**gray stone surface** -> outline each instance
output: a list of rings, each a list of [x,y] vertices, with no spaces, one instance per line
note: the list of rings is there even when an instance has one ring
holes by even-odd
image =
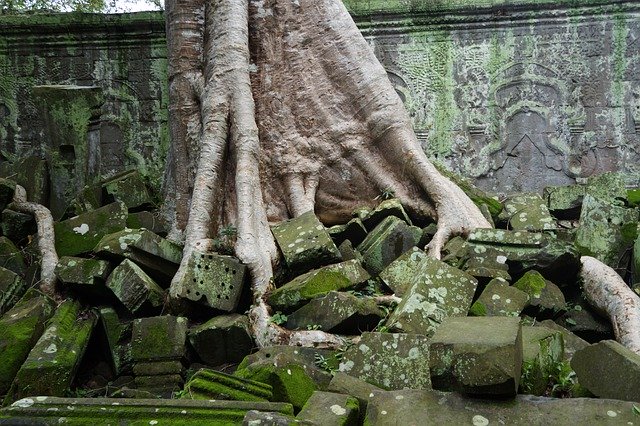
[[[525,230],[528,231],[539,231],[555,229],[557,226],[554,221],[545,202],[538,194],[520,194],[510,197],[504,201],[504,208],[500,215],[501,219],[507,222],[509,229],[517,231]]]
[[[529,301],[529,295],[526,293],[514,287],[510,286],[508,282],[502,279],[494,279],[488,283],[477,300],[472,305],[469,312],[475,316],[519,316],[522,311]]]
[[[188,340],[191,346],[202,361],[209,365],[214,366],[230,363],[237,363],[250,353],[254,345],[248,317],[244,315],[236,314],[230,314],[215,317],[204,323],[189,330],[188,335]]]
[[[125,259],[112,271],[107,280],[106,285],[128,311],[135,314],[141,311],[158,310],[164,303],[164,291],[139,267],[132,261]]]
[[[0,267],[0,315],[8,311],[20,298],[27,290],[27,285],[24,279],[17,274],[10,270]]]
[[[328,426],[355,426],[359,424],[358,420],[359,416],[359,403],[357,399],[351,396],[343,394],[319,391],[315,391],[311,396],[302,409],[295,418],[300,420],[313,422]]]
[[[4,236],[0,236],[0,267],[8,269],[19,275],[23,275],[27,269],[23,255],[11,240]]]
[[[187,318],[166,315],[162,316],[137,319],[133,321],[132,338],[132,357],[135,362],[178,360],[184,357],[187,332]]]

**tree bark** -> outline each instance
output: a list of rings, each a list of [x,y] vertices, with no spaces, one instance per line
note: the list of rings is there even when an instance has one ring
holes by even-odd
[[[212,238],[221,226],[231,224],[237,227],[236,255],[251,269],[254,304],[250,314],[258,344],[340,345],[342,338],[317,331],[287,331],[272,324],[264,297],[272,287],[273,268],[279,257],[268,223],[284,220],[313,209],[326,225],[348,220],[356,207],[371,206],[382,191],[391,190],[414,215],[437,218],[439,228],[428,248],[431,255],[437,257],[450,235],[465,234],[478,227],[491,226],[461,189],[438,173],[419,146],[406,111],[385,73],[340,0],[235,0],[213,0],[206,2],[176,0],[167,2],[170,73],[170,127],[173,147],[168,170],[167,198],[175,205],[174,239],[184,235],[184,258],[169,292],[175,300],[184,296],[186,264],[193,250],[212,250]]]

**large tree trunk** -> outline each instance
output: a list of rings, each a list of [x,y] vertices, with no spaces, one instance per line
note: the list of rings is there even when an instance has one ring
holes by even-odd
[[[316,331],[288,332],[270,323],[270,310],[262,298],[269,289],[278,254],[268,224],[313,210],[326,225],[346,220],[356,207],[370,205],[383,190],[391,190],[413,214],[438,219],[438,231],[428,247],[431,255],[439,257],[441,248],[452,234],[464,234],[477,227],[491,226],[463,191],[436,171],[418,144],[406,112],[387,76],[340,0],[234,0],[211,0],[207,2],[176,0],[167,2],[170,73],[170,112],[172,147],[167,194],[175,208],[174,236],[183,235],[185,247],[183,263],[171,286],[171,297],[178,299],[185,294],[184,274],[191,251],[211,249],[213,237],[221,226],[231,223],[237,227],[236,255],[250,267],[254,300],[251,317],[258,344],[340,344],[340,338]]]

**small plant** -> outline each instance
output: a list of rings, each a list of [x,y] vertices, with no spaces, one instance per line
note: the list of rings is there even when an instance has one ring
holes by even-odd
[[[286,323],[287,321],[287,316],[278,310],[270,319],[270,323],[271,322],[277,325],[282,325]]]
[[[331,372],[332,372],[332,370],[329,365],[328,359],[324,356],[318,353],[317,352],[314,356],[314,364],[319,368],[326,371]]]
[[[385,188],[379,195],[374,198],[374,200],[387,200],[395,197],[395,193],[393,189],[389,188]]]
[[[570,396],[573,389],[576,384],[576,374],[571,367],[568,361],[563,361],[553,364],[551,367],[550,378],[550,382],[554,383],[551,389],[552,396],[559,397],[563,397]]]
[[[306,328],[311,331],[312,330],[319,330],[321,329],[321,325],[317,324],[308,324]]]
[[[219,229],[217,237],[212,240],[213,246],[215,251],[221,254],[230,255],[234,255],[234,248],[237,235],[237,228],[232,225],[228,225]]]

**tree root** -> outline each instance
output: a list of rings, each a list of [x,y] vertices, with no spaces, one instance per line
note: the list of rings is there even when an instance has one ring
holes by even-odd
[[[41,278],[39,287],[41,291],[51,297],[55,297],[56,291],[55,286],[57,279],[54,272],[59,259],[55,247],[55,237],[53,219],[50,210],[39,204],[27,201],[26,191],[21,185],[16,185],[13,202],[7,207],[13,210],[33,215],[35,219],[37,226],[38,247],[41,255]]]
[[[583,282],[583,291],[588,301],[600,312],[611,320],[616,339],[619,343],[636,353],[640,355],[640,298],[632,291],[618,274],[612,268],[592,257],[584,256],[581,258],[582,266],[580,276]]]

